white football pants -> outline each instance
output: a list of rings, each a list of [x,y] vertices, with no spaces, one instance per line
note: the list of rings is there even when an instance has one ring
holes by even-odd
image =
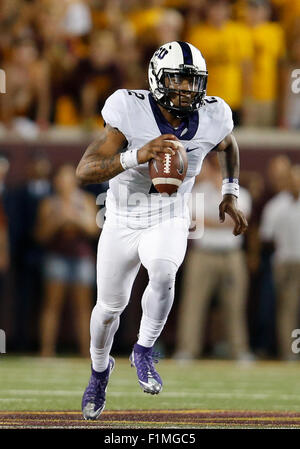
[[[142,317],[140,325],[138,343],[147,347],[152,347],[163,329],[174,300],[174,288],[176,273],[184,258],[187,246],[188,228],[188,220],[176,217],[149,228],[136,230],[120,225],[105,223],[99,240],[97,260],[97,302],[92,312],[90,328],[91,332],[91,344],[90,349],[93,368],[100,372],[107,368],[114,336],[119,326],[119,318],[129,301],[133,284],[142,263],[148,271],[149,282],[142,299]]]

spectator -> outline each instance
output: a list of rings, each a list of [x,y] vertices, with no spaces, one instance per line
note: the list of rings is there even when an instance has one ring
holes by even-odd
[[[3,301],[3,297],[5,282],[5,275],[9,267],[10,262],[9,245],[8,225],[4,205],[4,198],[3,200],[5,178],[9,169],[9,163],[4,154],[0,154],[0,304],[2,305]]]
[[[62,126],[78,126],[80,122],[80,114],[79,101],[75,104],[76,94],[78,97],[77,86],[74,82],[74,73],[80,59],[86,57],[79,40],[76,44],[67,39],[63,34],[54,17],[48,15],[44,12],[37,17],[37,26],[40,32],[43,45],[43,59],[48,62],[51,81],[51,96],[52,98],[51,119],[56,124]]]
[[[252,92],[248,105],[248,112],[243,124],[251,126],[274,126],[278,121],[278,117],[277,112],[282,108],[283,78],[283,70],[285,58],[285,42],[283,29],[280,25],[270,21],[271,9],[270,5],[267,0],[248,0],[247,21],[250,28],[253,41],[254,53],[253,76]]]
[[[300,295],[300,230],[299,226],[300,218],[300,165],[291,167],[290,184],[290,196],[278,206],[276,215],[274,216],[272,238],[275,247],[274,260],[274,272],[277,302],[276,312],[277,324],[278,347],[280,359],[285,360],[295,360],[296,356],[292,352],[291,348],[292,338],[292,331],[299,327]]]
[[[83,0],[69,0],[66,6],[66,10],[65,15],[63,21],[63,28],[66,34],[71,37],[76,36],[82,36],[86,35],[91,31],[92,25],[91,12],[87,1]]]
[[[12,210],[15,206],[15,202],[12,193],[13,188],[7,187],[7,175],[9,171],[10,167],[10,159],[8,154],[4,151],[0,151],[0,202],[2,210],[2,223],[6,223],[7,228],[7,232],[9,239],[8,247],[11,251],[11,234],[10,217]],[[8,253],[8,259],[10,259],[10,255]]]
[[[0,196],[2,197],[3,193],[4,195],[5,187],[5,182],[6,178],[10,165],[7,155],[3,152],[1,150],[0,155]]]
[[[136,7],[131,10],[127,16],[128,19],[133,26],[136,32],[138,37],[143,44],[147,43],[152,34],[154,29],[158,23],[160,19],[162,14],[165,9],[163,5],[163,0],[144,0],[141,2],[137,2]]]
[[[273,230],[272,227],[274,223],[274,217],[278,214],[277,210],[281,208],[281,204],[284,204],[290,196],[289,187],[289,176],[291,165],[289,158],[284,155],[280,155],[271,159],[268,165],[267,171],[270,187],[273,192],[273,196],[265,205],[262,215],[260,230],[260,234],[263,241],[269,241],[273,234]]]
[[[44,36],[51,33],[51,32],[63,39],[72,39],[73,37],[84,36],[91,32],[92,24],[91,10],[87,0],[40,0],[35,3],[36,11],[36,18],[39,24],[40,30]]]
[[[34,41],[27,39],[23,39],[15,42],[13,47],[11,60],[7,61],[4,67],[6,74],[6,94],[1,96],[1,116],[4,123],[8,128],[26,137],[36,137],[38,132],[34,121],[36,121],[40,130],[46,130],[48,125],[50,109],[49,74],[47,62],[39,57],[37,47]]]
[[[164,44],[167,42],[178,41],[182,40],[182,36],[184,21],[182,14],[174,9],[163,9],[161,13],[157,19],[157,22],[153,25],[151,35],[143,46],[144,64],[146,67],[154,53],[159,46]]]
[[[260,299],[257,314],[257,320],[256,341],[255,345],[260,356],[264,357],[275,353],[276,349],[274,345],[275,335],[275,302],[276,302],[272,262],[273,245],[272,242],[274,231],[275,218],[283,205],[289,202],[290,197],[289,186],[289,180],[291,163],[288,157],[284,155],[280,155],[271,159],[267,168],[269,199],[266,203],[262,211],[259,232],[261,243],[261,260],[260,269],[259,290]]]
[[[233,117],[236,125],[241,124],[242,112],[246,114],[247,111],[243,111],[244,103],[250,95],[252,79],[251,80],[253,50],[250,31],[244,24],[230,20],[230,9],[229,2],[225,0],[211,0],[206,2],[205,10],[205,21],[194,26],[190,29],[186,36],[186,40],[193,44],[201,50],[206,61],[209,74],[209,78],[207,90],[208,95],[220,96],[228,103],[233,111]]]
[[[291,0],[272,0],[272,4],[274,5],[276,11],[276,15],[284,29],[287,36],[288,36],[290,32],[294,30],[294,29],[298,24],[300,16],[300,5],[299,1]]]
[[[166,9],[162,14],[156,26],[157,41],[156,48],[160,45],[162,45],[167,42],[178,41],[176,40],[181,40],[184,23],[183,16],[179,12],[174,9]]]
[[[299,79],[300,75],[299,71],[300,65],[300,32],[298,29],[290,43],[289,50],[288,68],[287,66],[286,73],[284,91],[284,99],[282,107],[280,125],[285,128],[292,129],[300,129],[300,106],[299,83]]]
[[[123,21],[118,27],[116,34],[117,44],[118,49],[117,52],[117,58],[122,74],[122,85],[120,86],[129,89],[148,88],[146,77],[142,65],[142,51],[138,44],[136,34],[131,24],[127,21]]]
[[[125,13],[132,10],[135,2],[131,0],[125,2],[122,0],[92,0],[92,13],[93,29],[102,30],[106,29],[111,31],[117,32],[122,23],[126,22]]]
[[[44,269],[45,287],[40,326],[41,344],[41,355],[49,357],[55,355],[58,332],[62,309],[68,287],[71,287],[72,303],[76,313],[76,335],[79,342],[81,356],[89,356],[89,320],[92,304],[92,298],[94,279],[93,247],[91,241],[98,235],[98,228],[96,224],[96,205],[94,197],[78,188],[76,182],[75,170],[73,166],[63,165],[58,170],[54,179],[54,185],[55,193],[42,202],[39,209],[36,227],[36,238],[43,245],[45,250]]]
[[[103,106],[106,98],[122,84],[121,72],[118,64],[116,40],[115,35],[109,31],[103,31],[92,35],[89,53],[89,57],[80,61],[73,75],[74,85],[74,92],[81,92],[81,107],[82,117],[87,127],[94,118],[98,128],[98,118],[99,112]]]
[[[185,3],[185,7],[183,11],[182,12],[184,16],[185,21],[184,26],[184,35],[186,35],[190,29],[194,26],[198,24],[198,22],[202,20],[203,12],[206,1],[207,0],[187,0]]]
[[[243,170],[240,174],[240,182],[248,191],[251,197],[252,201],[251,216],[248,221],[248,228],[247,233],[245,236],[245,245],[247,252],[247,261],[250,272],[254,275],[257,273],[260,262],[260,240],[258,231],[261,213],[261,204],[265,191],[265,184],[263,175],[255,170]]]
[[[7,222],[3,207],[2,202],[0,202],[0,297],[2,302],[3,291],[4,277],[7,270],[9,266],[9,252],[8,235]]]
[[[224,223],[220,223],[218,213],[218,206],[222,197],[221,192],[222,180],[216,159],[210,162],[206,161],[206,172],[207,180],[197,183],[193,190],[193,194],[200,192],[204,193],[204,234],[202,238],[193,240],[194,244],[190,250],[184,272],[183,287],[183,297],[178,314],[179,318],[177,338],[177,347],[175,358],[180,359],[193,359],[200,356],[203,350],[204,332],[209,303],[214,293],[217,293],[222,305],[222,316],[230,351],[230,356],[237,360],[250,360],[254,357],[249,353],[246,319],[247,272],[244,253],[241,249],[242,243],[242,237],[236,237],[232,235],[232,223],[230,218],[226,219]],[[249,217],[251,209],[251,199],[249,193],[241,187],[238,201],[241,209]],[[192,214],[196,212],[193,207]]]
[[[14,40],[19,39],[23,37],[32,35],[30,27],[30,23],[34,9],[33,5],[31,5],[23,0],[2,0],[0,3],[0,59],[1,55],[5,59],[10,56]]]
[[[80,111],[78,106],[76,110],[74,102],[77,93],[75,85],[75,95],[71,88],[74,86],[74,74],[79,60],[87,56],[88,47],[87,43],[91,30],[91,18],[90,9],[86,2],[78,0],[44,0],[35,4],[34,26],[37,36],[37,41],[41,50],[43,60],[47,62],[49,70],[49,78],[51,78],[51,95],[52,99],[51,110],[51,120],[60,125],[72,126],[80,124]]]
[[[42,249],[35,240],[34,235],[34,229],[38,208],[41,201],[51,193],[51,187],[50,178],[52,167],[47,155],[41,148],[32,152],[28,165],[24,169],[27,178],[25,182],[16,188],[13,193],[14,201],[14,207],[10,214],[10,230],[12,237],[12,257],[14,261],[15,291],[15,318],[14,343],[17,350],[32,350],[32,345],[35,335],[33,335],[36,330],[34,324],[36,320],[35,312],[38,308],[39,303],[42,292],[42,273],[41,269],[43,256]]]

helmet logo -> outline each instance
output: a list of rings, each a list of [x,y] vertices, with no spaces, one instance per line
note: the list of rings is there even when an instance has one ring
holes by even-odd
[[[155,56],[161,60],[168,54],[168,49],[167,51],[164,47],[160,47],[162,48],[159,48],[155,54]]]

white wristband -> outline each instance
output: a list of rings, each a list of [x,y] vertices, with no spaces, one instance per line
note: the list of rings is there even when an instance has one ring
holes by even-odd
[[[222,195],[229,194],[236,196],[238,199],[239,195],[239,188],[238,179],[236,178],[226,178],[224,179],[223,180],[222,191]]]
[[[137,158],[137,153],[138,149],[130,149],[120,154],[120,162],[122,166],[124,169],[125,170],[135,167],[139,165]]]

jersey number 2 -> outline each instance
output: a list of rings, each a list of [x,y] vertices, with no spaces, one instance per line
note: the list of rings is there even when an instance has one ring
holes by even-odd
[[[139,99],[144,100],[145,98],[144,94],[139,93],[128,90],[127,91],[129,95],[133,95],[133,94]]]
[[[209,104],[211,104],[217,102],[217,99],[215,97],[211,97],[211,99],[210,100],[206,99],[204,101]]]

